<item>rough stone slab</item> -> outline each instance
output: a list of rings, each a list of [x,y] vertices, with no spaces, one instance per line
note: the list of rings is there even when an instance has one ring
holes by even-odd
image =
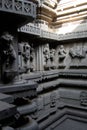
[[[0,120],[1,120],[11,117],[12,115],[16,115],[14,114],[18,111],[16,111],[16,107],[14,105],[10,104],[0,101]]]
[[[1,93],[0,94],[0,101],[3,101],[8,103],[12,103],[14,100],[14,98],[10,95],[5,94]]]

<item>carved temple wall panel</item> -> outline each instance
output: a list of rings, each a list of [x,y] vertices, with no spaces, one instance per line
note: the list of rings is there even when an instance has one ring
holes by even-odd
[[[75,42],[73,42],[69,43],[71,42],[60,44],[61,43],[56,43],[54,47],[54,43],[44,42],[43,44],[43,42],[39,44],[35,45],[35,41],[33,44],[33,49],[30,44],[25,42],[19,43],[18,44],[20,49],[19,50],[19,59],[20,63],[19,63],[21,67],[26,68],[31,68],[28,70],[36,71],[53,70],[58,69],[56,70],[65,69],[86,69],[87,67],[87,55],[86,57],[87,53],[87,42],[83,40],[81,41]],[[24,50],[24,47],[26,43],[29,47],[30,45],[29,50]],[[29,53],[28,56],[29,59],[26,58],[27,52]],[[21,53],[26,53],[25,55],[23,54]],[[32,70],[31,67],[28,66],[32,66]],[[28,67],[23,67],[26,66]],[[23,52],[24,51],[26,52]]]
[[[5,34],[1,35],[1,44],[2,48],[1,55],[1,63],[2,61],[1,67],[1,73],[6,70],[6,75],[8,70],[10,71],[12,71],[7,74],[9,74],[14,71],[14,73],[23,74],[27,74],[39,71],[45,71],[50,70],[48,71],[54,70],[58,70],[62,69],[66,70],[75,69],[87,69],[87,41],[85,40],[69,42],[70,41],[59,44],[61,43],[57,42],[56,42],[54,46],[54,42],[50,42],[52,43],[46,41],[41,43],[40,39],[36,41],[37,43],[36,45],[34,40],[31,41],[28,37],[28,40],[22,40],[19,42],[18,43],[18,38],[16,35],[15,37],[8,33],[3,33]],[[2,56],[5,55],[6,59],[4,59],[2,60]],[[6,45],[6,46],[2,46],[5,44],[2,44],[4,41]],[[11,43],[13,44],[9,44],[9,41],[13,42]],[[10,46],[7,46],[8,44]],[[39,41],[39,45],[38,43]]]
[[[37,61],[36,59],[37,65],[37,69],[35,70],[47,70],[62,69],[83,69],[87,68],[87,55],[86,57],[87,53],[87,42],[83,40],[83,41],[74,42],[61,44],[60,43],[56,43],[55,48],[52,44],[54,43],[45,43],[38,46],[37,47],[37,52],[36,50],[37,56]]]

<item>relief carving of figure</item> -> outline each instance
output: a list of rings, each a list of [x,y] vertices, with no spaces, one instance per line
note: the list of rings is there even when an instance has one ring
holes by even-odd
[[[1,69],[1,78],[5,78],[3,80],[6,78],[12,78],[12,75],[9,76],[9,73],[15,73],[15,68],[13,66],[15,63],[16,58],[16,54],[15,50],[13,46],[13,36],[7,32],[4,32],[1,37],[0,40],[0,55]]]
[[[58,53],[59,59],[60,60],[64,60],[64,58],[65,58],[67,53],[66,50],[65,50],[63,45],[60,45]]]
[[[46,64],[47,64],[50,58],[50,53],[49,44],[46,44],[46,45],[43,52],[44,54],[44,56]]]
[[[26,62],[27,64],[27,62],[30,58],[30,45],[28,43],[24,43],[23,49],[23,53],[22,54],[24,58],[24,62]]]
[[[51,64],[51,68],[54,69],[56,68],[55,61],[55,51],[56,53],[55,49],[51,49],[50,52],[50,58]]]
[[[20,64],[19,62],[19,69],[22,71],[20,72],[24,71],[22,72],[27,72],[29,70],[30,66],[30,44],[29,46],[28,42],[21,42],[19,45],[19,55],[20,59],[19,57]]]
[[[53,63],[55,56],[55,49],[51,49],[50,52],[50,59]]]
[[[80,47],[71,48],[69,52],[69,53],[72,58],[81,58],[79,59],[84,58],[86,57],[86,51],[83,47],[79,46]]]

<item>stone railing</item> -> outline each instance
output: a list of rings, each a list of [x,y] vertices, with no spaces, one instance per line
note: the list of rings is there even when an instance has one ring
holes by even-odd
[[[36,16],[36,4],[27,0],[0,0],[0,11],[7,12],[11,13],[24,15],[33,17],[34,19]]]

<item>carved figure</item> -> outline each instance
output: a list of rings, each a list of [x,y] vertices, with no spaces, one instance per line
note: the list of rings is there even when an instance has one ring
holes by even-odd
[[[46,44],[46,45],[43,52],[44,54],[46,65],[50,57],[50,53],[49,44]]]
[[[4,32],[3,35],[2,34],[0,41],[1,39],[0,44],[0,55],[1,69],[1,74],[2,72],[1,76],[2,74],[1,78],[2,76],[5,80],[5,78],[9,78],[9,73],[12,73],[10,72],[14,73],[15,71],[15,69],[13,65],[15,64],[16,54],[15,50],[13,46],[13,36],[8,33],[9,32]],[[11,75],[10,75],[11,77],[13,76]]]
[[[50,52],[50,60],[53,61],[54,61],[55,53],[55,49],[51,49]]]
[[[60,45],[59,51],[58,52],[59,60],[63,60],[66,56],[67,53],[66,52],[63,45]]]
[[[23,50],[23,54],[22,54],[24,58],[24,61],[27,62],[30,58],[30,45],[28,43],[24,43]]]
[[[80,58],[85,58],[86,56],[86,50],[82,47],[78,47],[80,48],[74,47],[76,48],[71,48],[69,52],[69,53],[72,58],[77,58],[75,57]]]
[[[21,42],[19,45],[19,65],[20,73],[26,73],[30,71],[30,72],[33,71],[34,71],[34,66],[33,61],[34,63],[34,49],[30,46],[28,42]]]
[[[29,70],[30,66],[30,44],[29,46],[28,42],[21,42],[19,45],[19,65],[20,73],[27,72]]]
[[[34,62],[34,48],[31,47],[30,50],[30,70],[32,73],[35,69]]]

